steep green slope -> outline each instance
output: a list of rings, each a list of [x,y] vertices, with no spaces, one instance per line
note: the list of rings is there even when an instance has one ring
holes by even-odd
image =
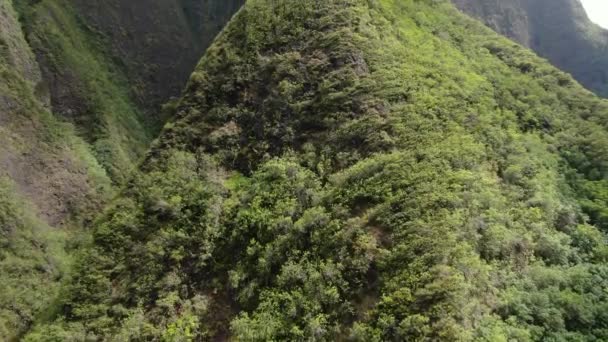
[[[40,63],[46,85],[49,89],[53,114],[76,125],[79,134],[93,147],[94,154],[115,182],[122,183],[134,167],[134,164],[143,153],[151,140],[151,128],[147,127],[143,112],[133,100],[127,80],[110,58],[99,38],[84,25],[68,1],[58,0],[47,0],[21,6],[28,40]]]
[[[67,236],[65,232],[55,230],[31,214],[35,212],[30,203],[19,197],[17,187],[3,175],[0,179],[0,338],[4,341],[11,341],[27,330],[34,321],[38,321],[44,316],[50,313],[59,292],[60,285],[67,272],[69,259],[64,249]]]
[[[35,322],[41,322],[53,316],[59,288],[68,276],[74,248],[83,233],[83,224],[89,223],[114,193],[113,184],[124,182],[146,149],[164,117],[147,115],[176,91],[196,62],[192,55],[199,56],[232,12],[238,8],[239,2],[200,1],[190,4],[180,1],[131,1],[121,8],[110,2],[97,3],[94,11],[83,1],[45,0],[0,0],[0,341],[11,341],[18,338]],[[108,33],[99,22],[111,14],[121,16],[114,21],[109,20]],[[164,91],[136,91],[145,81],[147,87]],[[191,6],[192,18],[185,18],[183,6]],[[140,15],[137,25],[130,25],[134,12]],[[179,15],[169,16],[166,8],[178,10]],[[159,8],[147,8],[151,4],[158,4]],[[206,6],[198,9],[194,3]]]
[[[570,73],[580,82],[589,89],[604,97],[608,97],[608,31],[592,23],[587,16],[580,0],[480,0],[452,0],[456,5],[465,12],[481,20],[497,31],[532,49],[558,67],[565,71]]]
[[[144,163],[143,170],[95,225],[91,247],[80,257],[73,279],[65,290],[62,312],[54,324],[38,325],[25,340],[185,340],[228,339],[254,341],[289,340],[425,341],[595,341],[608,339],[607,203],[608,105],[535,55],[460,14],[449,1],[387,0],[334,0],[328,1],[250,0],[223,32],[198,65],[177,108],[176,119],[167,125]]]
[[[56,0],[31,1],[17,0],[29,42],[33,49],[41,66],[45,85],[49,90],[53,113],[75,125],[80,136],[93,146],[94,154],[116,183],[124,182],[166,119],[160,110],[160,105],[177,95],[200,56],[223,25],[238,8],[242,1],[185,1],[171,0],[105,1],[101,2]],[[197,9],[194,4],[207,4]]]
[[[146,0],[128,1],[112,0],[100,2],[93,2],[85,0],[74,0],[74,7],[89,27],[101,35],[112,55],[120,61],[135,95],[135,99],[146,111],[147,121],[160,128],[167,118],[156,116],[159,107],[171,97],[179,95],[198,60],[225,24],[245,0]]]
[[[97,163],[85,143],[76,137],[73,127],[67,124],[58,122],[47,109],[48,99],[40,85],[41,79],[37,63],[25,40],[11,2],[7,0],[1,0],[0,5],[0,340],[8,341],[23,332],[41,315],[45,313],[56,298],[60,284],[64,277],[68,261],[64,249],[68,232],[54,229],[49,226],[72,226],[91,219],[91,212],[96,212],[112,193],[110,182],[103,170]]]

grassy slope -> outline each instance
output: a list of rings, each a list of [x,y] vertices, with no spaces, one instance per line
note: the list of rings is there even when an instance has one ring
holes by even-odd
[[[79,135],[92,145],[95,156],[104,167],[115,182],[122,183],[133,169],[135,164],[150,142],[151,127],[147,126],[143,113],[133,100],[129,84],[122,71],[112,60],[100,38],[81,21],[70,3],[62,0],[46,0],[32,4],[21,3],[21,10],[29,43],[37,55],[43,69],[43,76],[51,92],[51,99],[54,113],[71,122],[77,127]]]
[[[608,167],[608,105],[538,57],[459,14],[447,1],[339,0],[317,2],[250,0],[200,62],[180,103],[176,119],[167,126],[149,154],[143,172],[95,225],[94,242],[81,258],[63,301],[63,312],[54,324],[37,326],[28,340],[83,338],[131,339],[232,337],[239,340],[362,340],[590,341],[608,339],[606,250]]]
[[[35,211],[27,201],[19,197],[16,187],[9,179],[2,177],[0,181],[0,248],[0,338],[6,341],[11,341],[28,329],[34,321],[39,321],[52,307],[58,295],[60,285],[66,274],[69,260],[64,249],[64,244],[68,234],[64,232],[55,230],[33,215]]]
[[[159,106],[178,94],[197,60],[225,22],[241,3],[237,0],[219,3],[209,2],[206,8],[192,10],[192,18],[186,18],[182,7],[191,6],[188,1],[171,0],[155,2],[144,1],[92,3],[88,1],[47,0],[36,2],[18,0],[29,41],[42,67],[44,79],[50,91],[53,112],[76,126],[81,136],[94,147],[95,155],[116,183],[123,183],[167,118]]]
[[[102,168],[98,165],[85,143],[76,137],[73,127],[57,121],[44,105],[47,101],[44,94],[36,91],[41,79],[37,64],[24,38],[14,10],[10,1],[2,0],[0,4],[0,18],[2,28],[0,32],[0,340],[9,341],[25,331],[34,322],[43,318],[56,299],[60,284],[65,278],[69,260],[64,249],[69,233],[52,227],[77,225],[90,218],[90,213],[98,210],[111,193],[110,182]]]
[[[191,0],[167,0],[157,1],[143,0],[129,1],[111,0],[96,3],[84,0],[72,1],[74,7],[84,22],[102,37],[109,53],[119,62],[128,80],[137,102],[146,112],[146,122],[154,125],[155,129],[160,129],[167,118],[162,116],[159,107],[168,101],[170,97],[178,96],[197,62],[218,33],[232,15],[243,4],[242,0],[207,1]]]
[[[0,297],[0,340],[9,340],[21,334],[35,321],[44,321],[52,312],[61,282],[65,280],[70,260],[64,249],[81,231],[73,228],[80,227],[91,219],[113,192],[110,177],[114,184],[124,182],[149,143],[151,134],[157,130],[158,118],[144,117],[141,102],[152,101],[151,108],[162,102],[175,87],[162,94],[150,94],[137,98],[133,89],[138,81],[156,76],[160,79],[150,87],[166,86],[166,76],[174,83],[182,81],[187,77],[170,69],[157,70],[144,63],[153,52],[171,60],[171,68],[189,69],[196,61],[170,59],[178,50],[176,46],[169,46],[171,51],[153,49],[165,44],[155,40],[155,34],[168,33],[178,35],[183,25],[161,10],[153,12],[140,2],[143,17],[150,20],[139,23],[146,33],[125,31],[131,19],[127,10],[119,20],[123,27],[112,29],[133,35],[132,40],[151,50],[142,52],[133,47],[122,55],[110,48],[125,37],[104,36],[107,32],[96,31],[92,23],[95,15],[100,15],[113,4],[102,3],[100,13],[92,13],[93,18],[82,14],[84,4],[60,0],[31,1],[21,0],[2,0],[0,10],[0,218],[1,226],[0,281],[2,285]],[[225,13],[203,25],[192,18],[192,25],[201,24],[201,43],[195,50],[200,52],[210,40],[209,33],[219,31],[218,22],[223,22],[238,3],[234,1],[230,8],[218,7],[201,9],[201,16]],[[160,27],[155,26],[159,17],[166,19]],[[19,9],[21,24],[18,20],[13,4]],[[179,48],[189,48],[188,44],[182,43]],[[179,7],[171,1],[168,6]],[[20,24],[26,32],[26,40]],[[163,37],[165,43],[171,38]]]

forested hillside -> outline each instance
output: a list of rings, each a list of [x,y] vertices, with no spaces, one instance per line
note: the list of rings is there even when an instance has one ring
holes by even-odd
[[[608,250],[605,233],[608,228],[608,104],[529,51],[458,12],[450,1],[412,0],[249,0],[216,40],[199,63],[161,136],[153,145],[139,173],[93,226],[92,241],[78,256],[72,280],[63,288],[57,316],[34,327],[25,341],[137,340],[335,341],[600,341],[608,339]]]
[[[565,71],[570,73],[582,84],[589,89],[604,97],[608,97],[608,31],[591,22],[585,12],[580,0],[452,0],[456,5],[465,12],[483,21],[490,27],[499,32],[532,49],[541,56],[547,58],[551,63]]]
[[[94,154],[115,183],[120,184],[126,180],[166,119],[159,107],[173,96],[178,96],[196,62],[223,25],[237,9],[241,0],[221,1],[207,0],[204,8],[190,9],[196,1],[171,0],[101,1],[97,2],[74,0],[44,0],[40,1],[16,0],[28,41],[36,55],[43,74],[44,86],[48,88],[53,113],[62,119],[75,124],[78,133],[92,146]]]
[[[128,25],[137,12],[120,9],[121,17],[112,22],[112,28],[140,44],[114,49],[126,39],[98,29],[96,19],[113,17],[109,11],[116,4],[106,1],[95,2],[96,13],[83,2],[65,0],[0,0],[0,341],[16,341],[36,322],[51,320],[57,313],[57,294],[69,276],[74,254],[86,239],[92,221],[115,194],[118,187],[130,176],[166,117],[161,114],[160,104],[178,94],[198,58],[237,7],[238,2],[203,1],[206,6],[187,11],[198,15],[185,20],[186,1],[163,1],[174,8],[173,15],[163,10],[148,12],[138,22],[145,34]],[[162,94],[149,91],[137,93],[137,85],[143,78],[150,88],[163,88]],[[128,1],[139,10],[146,10],[145,2],[160,3],[160,1]],[[159,51],[164,53],[159,66],[152,64]],[[192,44],[179,40],[176,36],[197,42]],[[166,31],[164,40],[154,40]],[[182,60],[173,56],[190,56]],[[165,21],[157,25],[158,17]]]
[[[58,121],[48,110],[48,96],[41,85],[41,73],[21,30],[14,8],[9,0],[0,0],[0,340],[9,341],[28,328],[31,323],[53,305],[67,268],[68,259],[63,247],[69,232],[53,230],[50,226],[76,226],[89,219],[111,195],[110,181],[83,141],[77,137],[72,126]]]

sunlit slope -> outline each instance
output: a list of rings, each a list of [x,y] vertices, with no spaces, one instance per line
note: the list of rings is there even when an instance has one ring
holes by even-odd
[[[605,129],[608,105],[543,60],[460,14],[448,1],[380,0],[287,1],[249,0],[200,61],[176,110],[176,119],[168,124],[148,155],[142,171],[95,226],[94,241],[81,260],[64,299],[63,313],[54,324],[38,326],[29,336],[31,341],[50,335],[114,339],[211,338],[253,341],[284,340],[434,341],[493,341],[602,340],[608,338],[606,244],[608,135]]]

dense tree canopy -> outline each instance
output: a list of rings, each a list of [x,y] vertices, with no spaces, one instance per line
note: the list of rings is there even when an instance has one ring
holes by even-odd
[[[146,158],[141,171],[94,226],[93,240],[81,253],[72,279],[64,292],[61,312],[56,319],[39,325],[25,338],[29,341],[101,339],[182,341],[230,338],[247,341],[311,340],[400,341],[598,341],[608,339],[608,251],[605,234],[608,228],[608,103],[589,93],[569,77],[526,50],[459,13],[448,1],[414,0],[335,0],[327,1],[249,0],[201,60],[170,122]]]

